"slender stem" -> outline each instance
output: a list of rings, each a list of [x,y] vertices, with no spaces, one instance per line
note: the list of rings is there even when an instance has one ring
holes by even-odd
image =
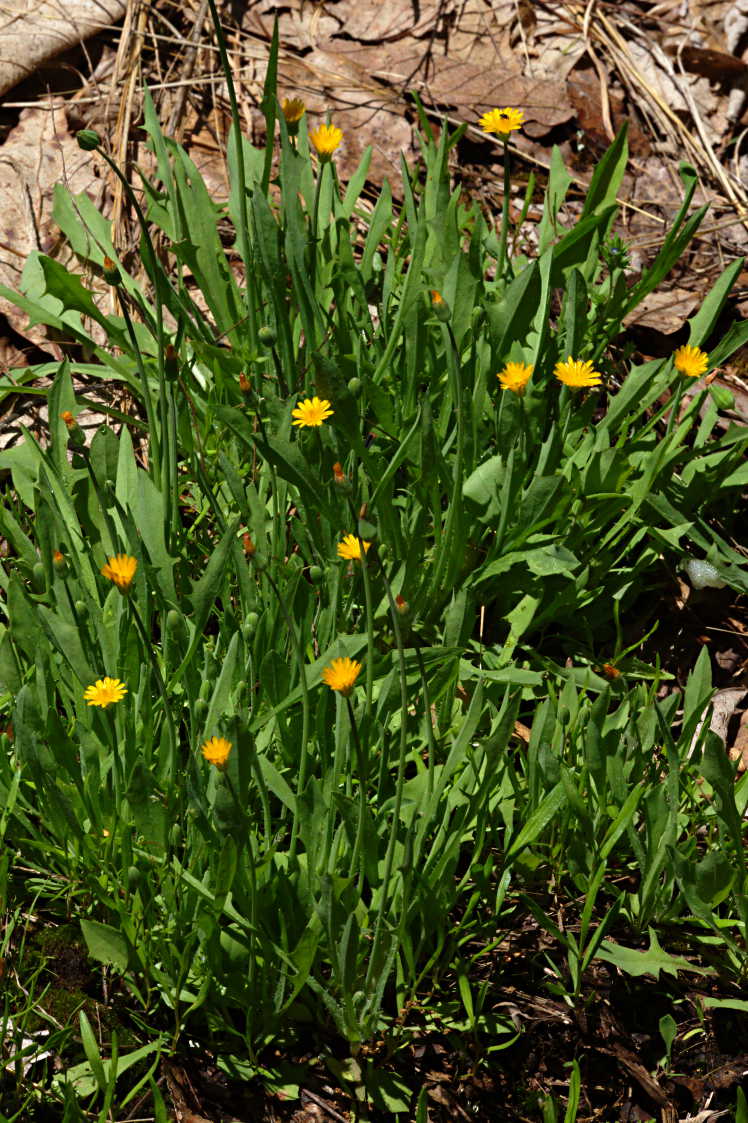
[[[671,407],[666,428],[665,441],[669,438],[676,423],[685,386],[685,380],[682,375],[679,377],[675,392],[671,400]]]
[[[462,497],[464,442],[463,392],[458,348],[451,324],[447,322],[444,326],[448,341],[446,349],[456,415],[457,436],[453,475],[452,493],[448,508],[443,538],[443,543],[437,554],[431,586],[434,607],[438,604],[443,572],[446,563],[446,585],[450,582],[455,559],[448,556],[453,547],[454,538],[462,516]]]
[[[350,724],[357,755],[357,764],[359,776],[359,817],[357,831],[351,861],[350,874],[351,878],[355,875],[356,867],[360,864],[358,876],[358,893],[360,894],[363,887],[365,863],[362,858],[363,838],[365,827],[367,803],[367,787],[368,779],[364,754],[350,697],[346,696],[346,700]]]
[[[177,738],[172,714],[164,681],[156,657],[151,638],[147,634],[144,623],[134,600],[128,598],[128,603],[148,656],[163,704],[165,719],[169,734],[171,761],[171,777],[175,775],[178,763],[176,758]]]
[[[407,736],[408,697],[404,647],[399,617],[389,582],[383,567],[379,566],[387,596],[398,655],[398,659],[401,699],[400,745],[391,828],[385,858],[381,889],[369,964],[365,984],[366,992],[370,990],[373,973],[381,969],[378,961],[385,913],[389,902],[389,893],[402,804],[408,743]]]
[[[142,383],[144,400],[148,422],[152,455],[149,460],[160,463],[160,427],[156,422],[156,417],[144,362],[134,329],[134,325],[130,316],[125,298],[120,303],[128,334],[135,354],[137,368]]]
[[[364,590],[366,621],[367,647],[366,672],[366,710],[367,720],[371,717],[373,705],[374,657],[374,614],[371,583],[370,565],[367,556],[367,550],[364,544],[364,540],[357,533],[357,538],[359,545]],[[349,495],[348,500],[354,522],[357,522],[357,513],[352,499]]]
[[[305,788],[309,766],[308,745],[311,709],[303,644],[284,602],[277,585],[269,572],[265,570],[264,575],[267,579],[277,600],[293,642],[297,658],[302,696],[302,730],[297,789],[296,794],[299,799]],[[295,815],[290,848],[291,857],[295,855],[298,837],[298,828],[299,816]]]
[[[245,302],[248,318],[250,351],[256,351],[257,331],[256,315],[254,301],[250,292],[250,278],[253,273],[253,262],[248,235],[249,223],[247,201],[246,171],[244,160],[243,139],[238,104],[223,31],[214,0],[208,0],[222,66],[226,80],[229,97],[236,154],[239,196],[239,220],[238,238],[241,256],[245,266]],[[268,138],[269,145],[273,138]]]
[[[504,139],[503,180],[503,193],[501,226],[498,261],[498,275],[503,278],[508,269],[509,264],[507,252],[508,225],[511,179],[510,155],[506,139]]]

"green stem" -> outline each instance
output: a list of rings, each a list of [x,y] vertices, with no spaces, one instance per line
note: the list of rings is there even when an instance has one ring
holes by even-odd
[[[352,879],[355,875],[356,869],[360,862],[358,876],[358,894],[361,894],[363,887],[365,863],[362,859],[363,838],[365,827],[367,803],[367,788],[368,780],[365,759],[357,725],[350,697],[346,696],[346,700],[350,724],[357,755],[357,764],[359,776],[359,817],[357,831],[351,860],[350,875]]]
[[[448,321],[444,326],[450,344],[446,347],[457,425],[457,436],[453,475],[452,493],[448,508],[441,548],[437,554],[431,585],[431,598],[434,605],[438,605],[442,582],[442,574],[446,562],[445,585],[449,586],[454,574],[457,551],[453,549],[455,539],[459,537],[459,528],[462,516],[462,500],[464,441],[463,391],[458,349],[452,326]]]
[[[509,149],[505,138],[504,140],[503,177],[503,193],[501,227],[498,260],[498,275],[503,279],[508,269],[509,264],[507,252],[508,228],[509,209],[511,182],[511,171]]]
[[[229,97],[236,154],[236,162],[238,178],[240,219],[238,233],[240,253],[245,266],[245,303],[247,311],[249,331],[249,347],[252,352],[256,351],[257,343],[257,328],[255,307],[250,290],[250,278],[254,272],[254,265],[248,237],[249,221],[248,216],[246,174],[240,116],[224,35],[214,0],[208,0],[222,66],[226,80]],[[272,138],[268,138],[268,144],[272,144]]]
[[[134,619],[152,668],[159,692],[161,696],[164,710],[164,718],[166,722],[169,735],[171,763],[171,779],[175,776],[178,768],[176,731],[166,688],[156,657],[151,637],[147,634],[144,623],[134,600],[127,598]]]
[[[399,617],[389,582],[383,568],[379,566],[388,601],[398,655],[398,659],[401,699],[400,745],[391,828],[385,858],[381,889],[372,945],[365,983],[365,992],[370,992],[373,972],[381,970],[379,955],[385,913],[390,902],[390,888],[402,803],[408,745],[407,736],[408,697],[404,647]]]
[[[296,796],[300,798],[305,788],[309,768],[308,745],[311,709],[303,644],[284,602],[277,585],[269,572],[265,570],[264,575],[268,581],[277,600],[293,642],[299,670],[302,695],[302,730],[298,778]],[[298,813],[294,818],[290,848],[291,857],[295,856],[298,838],[298,826],[299,818]]]
[[[142,383],[144,400],[148,422],[152,455],[148,458],[158,465],[160,461],[160,428],[156,422],[156,417],[145,365],[125,299],[121,299],[120,304],[128,333],[135,356],[137,369]]]

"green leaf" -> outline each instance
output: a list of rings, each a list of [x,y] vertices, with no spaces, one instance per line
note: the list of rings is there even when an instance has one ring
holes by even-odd
[[[120,931],[110,926],[97,921],[86,919],[81,919],[81,930],[91,957],[107,966],[113,966],[124,972],[127,968],[129,961],[129,952],[126,939]]]
[[[679,971],[685,971],[702,975],[716,974],[715,969],[699,967],[682,956],[673,956],[662,949],[658,941],[656,932],[650,927],[649,932],[650,947],[645,951],[638,950],[621,945],[610,940],[604,940],[597,953],[597,957],[611,963],[632,976],[652,975],[658,981],[661,971],[676,978]]]

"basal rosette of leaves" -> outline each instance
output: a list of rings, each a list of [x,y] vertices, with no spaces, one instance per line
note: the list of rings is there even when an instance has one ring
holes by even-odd
[[[232,192],[225,208],[214,203],[185,151],[162,133],[149,97],[144,125],[158,171],[143,182],[142,281],[119,262],[107,222],[88,199],[57,191],[55,217],[85,269],[117,262],[121,316],[100,311],[82,279],[40,252],[29,258],[17,304],[92,355],[14,373],[14,383],[49,374],[50,443],[32,437],[0,456],[8,475],[0,499],[4,619],[0,627],[0,709],[13,734],[0,741],[1,830],[16,862],[34,870],[38,908],[64,890],[93,956],[121,973],[137,1006],[159,1031],[214,1034],[224,1068],[256,1062],[261,1046],[309,1019],[336,1030],[356,1050],[467,959],[465,935],[485,945],[527,909],[556,939],[557,985],[576,1000],[592,957],[626,960],[616,948],[659,925],[678,923],[706,962],[720,931],[721,969],[741,974],[748,920],[740,816],[746,795],[702,721],[711,688],[706,656],[695,668],[683,702],[656,694],[667,674],[636,659],[638,637],[623,639],[619,621],[687,550],[706,555],[736,591],[748,586],[723,500],[748,484],[745,429],[722,421],[718,401],[703,381],[683,406],[683,376],[669,359],[632,365],[614,345],[624,317],[666,276],[697,230],[704,209],[689,213],[696,179],[683,165],[684,205],[653,264],[634,282],[609,246],[627,153],[623,132],[600,161],[576,225],[560,221],[570,178],[554,152],[536,255],[508,258],[492,217],[464,204],[447,162],[464,129],[422,132],[422,165],[411,172],[399,213],[386,186],[372,209],[362,201],[369,153],[348,185],[338,183],[331,139],[323,159],[312,158],[305,124],[291,138],[272,87],[263,102],[279,165],[233,130],[227,158]],[[138,419],[111,413],[88,447],[76,435],[74,375],[123,384],[141,405]],[[717,367],[748,339],[746,324],[711,340],[741,263],[729,265],[689,324],[689,343]],[[551,879],[582,917],[578,936],[564,934],[525,888]],[[102,705],[87,706],[83,691],[110,678],[127,689]],[[101,572],[111,558],[128,558],[127,596]],[[490,1020],[472,1002],[450,1025],[484,1031]],[[496,372],[521,363],[522,378],[502,391]],[[216,225],[227,218],[238,236],[227,252]],[[514,723],[531,726],[530,743],[518,750]],[[490,1031],[511,1040],[513,1024],[492,1018]],[[91,322],[105,330],[107,346],[90,338]]]

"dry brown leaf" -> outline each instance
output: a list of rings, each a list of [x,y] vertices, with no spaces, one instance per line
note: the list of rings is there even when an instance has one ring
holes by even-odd
[[[670,334],[680,329],[702,299],[699,293],[681,288],[674,288],[667,291],[657,290],[649,294],[624,320],[624,326],[647,327],[665,334]]]
[[[81,43],[104,28],[108,28],[124,16],[127,5],[126,0],[44,0],[40,3],[29,0],[5,0],[0,17],[0,93],[4,93],[19,82],[28,77],[41,65],[54,58],[67,49]]]
[[[737,771],[741,774],[748,770],[748,709],[741,716],[739,725],[733,745],[729,749],[729,756],[730,760],[737,763]]]
[[[56,184],[63,181],[73,193],[87,191],[98,204],[102,190],[102,180],[97,177],[99,162],[92,153],[82,151],[68,130],[66,114],[61,102],[41,108],[22,110],[18,124],[9,134],[0,152],[0,282],[14,289],[18,289],[27,256],[34,249],[49,253],[56,245],[58,236],[51,216],[53,191]],[[37,343],[46,342],[47,330],[39,326],[26,330],[27,316],[4,298],[0,298],[0,310],[18,333]]]

